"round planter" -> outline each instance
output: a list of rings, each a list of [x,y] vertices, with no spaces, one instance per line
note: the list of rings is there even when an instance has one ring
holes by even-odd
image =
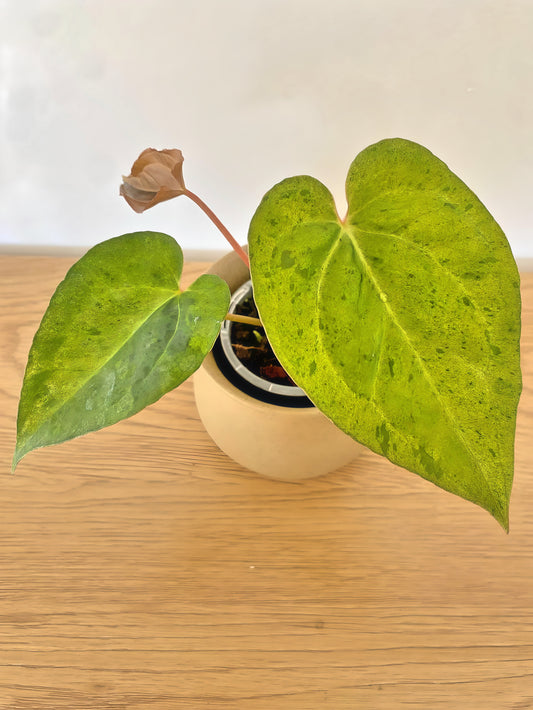
[[[347,464],[358,456],[364,448],[341,431],[314,406],[301,406],[301,396],[296,406],[281,406],[251,396],[232,384],[221,371],[211,352],[194,376],[195,399],[200,417],[208,433],[221,450],[242,466],[267,477],[287,481],[296,481],[325,474]],[[216,263],[209,271],[226,279],[232,293],[249,279],[249,272],[238,256],[232,252]]]

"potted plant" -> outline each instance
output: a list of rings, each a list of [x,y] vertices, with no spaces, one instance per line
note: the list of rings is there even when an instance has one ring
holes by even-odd
[[[327,473],[349,463],[365,449],[332,423],[320,410],[313,406],[303,390],[293,385],[271,351],[263,329],[257,324],[240,323],[232,319],[247,319],[250,315],[247,310],[237,316],[238,307],[253,302],[249,270],[235,252],[231,252],[213,266],[209,271],[223,278],[228,284],[232,295],[227,317],[222,326],[220,336],[194,376],[194,389],[197,408],[205,428],[219,448],[244,467],[268,477],[286,481],[295,481]],[[255,355],[257,362],[250,362],[250,352]]]
[[[487,509],[507,531],[513,468],[515,420],[521,385],[519,356],[520,297],[518,272],[505,235],[474,193],[425,147],[402,139],[387,139],[364,149],[350,165],[346,186],[348,213],[341,219],[328,189],[313,177],[299,176],[282,181],[266,194],[251,221],[248,238],[249,262],[256,306],[269,343],[286,372],[327,418],[352,439],[444,488]],[[182,252],[171,236],[153,232],[142,232],[114,238],[95,246],[72,267],[53,295],[30,350],[20,401],[14,466],[32,449],[61,442],[127,418],[177,386],[198,369],[213,346],[229,308],[229,285],[216,274],[204,274],[187,291],[180,291]],[[214,221],[247,266],[248,256],[203,201],[184,186],[181,151],[149,151],[141,153],[120,191],[134,209],[141,211],[171,197],[185,195],[194,200]]]

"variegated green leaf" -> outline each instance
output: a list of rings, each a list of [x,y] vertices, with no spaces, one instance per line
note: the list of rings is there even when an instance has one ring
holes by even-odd
[[[507,529],[512,476],[516,409],[521,387],[519,360],[520,310],[519,276],[509,246],[501,229],[471,190],[428,150],[409,141],[394,138],[366,148],[352,163],[347,180],[348,215],[340,220],[330,193],[319,181],[307,176],[291,178],[275,186],[263,199],[250,226],[249,243],[255,298],[271,344],[289,374],[323,412],[352,437],[396,463],[487,509]]]
[[[224,280],[212,275],[201,276],[184,292],[179,285],[183,260],[181,249],[174,239],[164,234],[149,232],[122,235],[102,243],[93,248],[72,267],[52,298],[32,345],[24,380],[19,408],[17,443],[13,466],[32,449],[58,443],[107,426],[134,414],[183,382],[198,368],[216,339],[229,302],[229,290]]]

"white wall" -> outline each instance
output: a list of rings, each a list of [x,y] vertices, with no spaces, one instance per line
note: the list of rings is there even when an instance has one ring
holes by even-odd
[[[248,222],[264,192],[285,176],[308,173],[324,181],[342,204],[346,169],[359,150],[381,138],[399,136],[422,142],[446,162],[477,193],[503,227],[517,256],[533,256],[532,225],[533,139],[533,0],[179,0],[3,0],[1,7],[0,162],[0,245],[86,247],[117,234],[148,228],[170,232],[188,249],[225,249],[225,244],[200,212],[183,197],[159,206],[139,217],[117,195],[121,176],[144,147],[178,147],[184,151],[186,183],[209,203],[240,241],[245,241]]]

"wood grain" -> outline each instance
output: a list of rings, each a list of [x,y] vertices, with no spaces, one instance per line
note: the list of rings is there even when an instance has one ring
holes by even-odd
[[[368,452],[355,463],[329,476],[295,485],[264,480],[238,467],[218,451],[200,426],[189,382],[130,420],[78,440],[29,454],[13,477],[9,471],[15,436],[16,405],[29,345],[50,296],[72,258],[4,256],[0,260],[0,398],[0,543],[0,710],[200,709],[287,710],[403,708],[513,710],[533,708],[533,483],[532,470],[533,275],[523,276],[523,351],[524,391],[520,407],[510,536],[505,535],[487,513]],[[189,281],[205,269],[202,263],[186,267]]]

